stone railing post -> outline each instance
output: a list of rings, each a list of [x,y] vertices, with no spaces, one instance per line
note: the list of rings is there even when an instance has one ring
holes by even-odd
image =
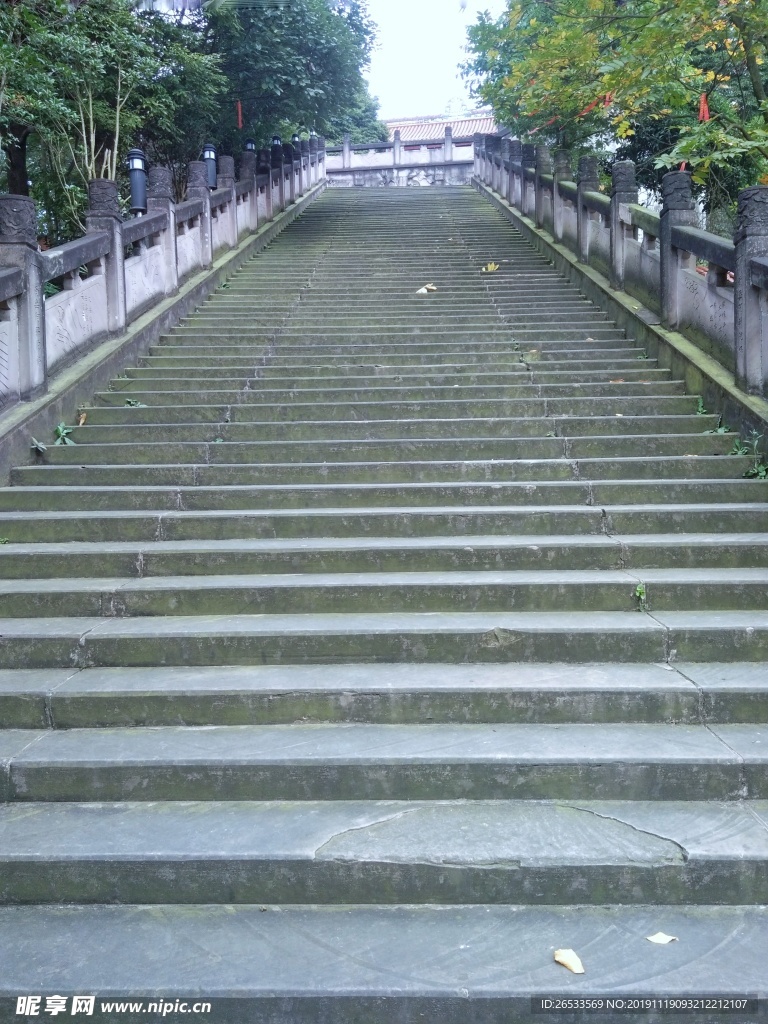
[[[402,161],[402,152],[401,133],[400,129],[396,129],[394,133],[393,142],[393,163],[395,167],[400,166]]]
[[[267,175],[267,184],[265,190],[264,205],[265,209],[264,220],[268,221],[272,220],[274,215],[272,197],[271,174],[271,157],[269,149],[262,149],[257,152],[257,174],[261,176]]]
[[[660,216],[659,254],[660,260],[660,282],[662,323],[667,327],[676,328],[679,323],[679,295],[681,271],[687,268],[692,262],[691,255],[672,246],[671,233],[673,225],[696,226],[697,218],[691,191],[691,173],[679,170],[666,173],[662,179],[662,208]]]
[[[317,136],[311,135],[308,142],[310,157],[310,180],[312,185],[316,184],[319,178],[318,157],[318,141]]]
[[[351,137],[349,132],[345,132],[343,136],[342,151],[342,166],[345,170],[351,168],[352,163]]]
[[[544,227],[545,186],[542,180],[542,175],[549,175],[553,173],[552,157],[548,145],[537,145],[535,150],[536,170],[534,185],[535,189],[535,223],[538,229]]]
[[[249,231],[255,231],[258,226],[258,194],[255,181],[256,177],[257,153],[253,150],[246,150],[241,153],[239,178],[241,182],[247,182],[249,190],[243,201],[247,205],[246,222]]]
[[[509,147],[510,173],[509,190],[508,199],[511,205],[515,206],[522,211],[522,179],[521,175],[522,153],[522,142],[518,139],[511,139]]]
[[[473,145],[474,167],[473,172],[474,176],[485,183],[483,172],[483,163],[484,157],[483,150],[484,136],[480,133],[474,133],[473,138]]]
[[[126,325],[126,293],[124,259],[124,248],[122,238],[123,221],[119,203],[118,183],[109,179],[95,179],[88,182],[89,207],[86,217],[86,234],[106,231],[110,239],[110,249],[105,258],[105,267],[108,329],[111,334],[121,333]]]
[[[453,146],[452,129],[450,125],[445,126],[444,139],[444,162],[449,163],[453,161]]]
[[[235,162],[233,156],[220,156],[218,160],[217,189],[226,189],[230,194],[230,199],[222,212],[226,219],[226,230],[227,244],[233,248],[237,246],[238,239],[237,216],[237,201],[235,187]]]
[[[489,134],[485,134],[483,148],[483,179],[492,189],[494,180],[493,149],[493,136]]]
[[[23,196],[8,194],[0,196],[0,267],[19,269],[23,276],[23,290],[18,299],[17,335],[18,339],[18,392],[21,400],[29,400],[45,392],[47,384],[47,366],[42,262],[37,250],[37,232],[36,209],[33,199]]]
[[[736,251],[736,269],[734,277],[734,307],[735,349],[737,380],[749,393],[768,396],[768,310],[764,296],[751,282],[751,259],[768,256],[768,186],[754,186],[741,192],[738,199],[737,226],[734,236]]]
[[[589,260],[590,236],[590,210],[584,205],[583,197],[586,192],[594,192],[599,190],[599,183],[598,160],[593,156],[584,156],[579,159],[577,179],[577,244],[579,261],[587,264]]]
[[[272,143],[270,156],[271,172],[270,178],[276,169],[278,172],[278,200],[279,210],[272,213],[284,211],[286,207],[286,199],[284,175],[284,153],[282,143]],[[272,187],[272,183],[270,179],[270,188]]]
[[[178,266],[176,246],[176,222],[172,170],[163,166],[152,166],[149,171],[147,197],[147,213],[162,211],[167,215],[167,229],[161,233],[160,242],[163,257],[164,291],[166,295],[173,295],[178,289]]]
[[[311,172],[310,159],[309,140],[305,139],[300,142],[302,166],[302,193],[307,192],[311,186]]]
[[[203,209],[200,219],[200,243],[201,265],[204,268],[211,265],[213,257],[212,228],[210,198],[207,167],[205,161],[193,161],[188,164],[188,181],[186,193],[189,199],[198,199],[202,201]]]
[[[556,242],[562,242],[564,235],[564,220],[565,202],[560,193],[559,186],[560,181],[572,181],[572,159],[570,150],[560,148],[555,151],[554,157],[552,202],[553,206],[553,235]]]
[[[624,289],[627,232],[633,231],[628,222],[628,205],[638,203],[638,189],[635,174],[635,164],[631,161],[616,161],[612,166],[611,203],[610,214],[610,282],[612,287],[618,290]]]
[[[500,174],[499,193],[503,198],[507,199],[509,194],[509,180],[510,172],[509,167],[510,141],[508,137],[501,138],[500,149]]]
[[[286,194],[286,206],[294,204],[296,200],[296,191],[294,169],[294,149],[291,143],[283,143],[284,169],[284,180],[285,178],[285,170],[289,170]]]
[[[535,145],[526,143],[522,145],[522,156],[521,160],[523,169],[521,186],[522,188],[522,200],[521,211],[524,215],[528,216],[534,212],[535,202],[535,182],[531,185],[527,178],[527,171],[535,167],[536,160],[535,151]]]
[[[488,140],[489,144],[490,169],[491,177],[491,186],[494,191],[499,193],[501,189],[501,139],[497,136],[491,135]]]
[[[319,178],[324,181],[327,175],[326,170],[326,141],[324,137],[320,137],[318,141]]]

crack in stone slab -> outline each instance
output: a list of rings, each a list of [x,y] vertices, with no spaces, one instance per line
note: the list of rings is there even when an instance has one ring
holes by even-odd
[[[345,828],[333,834],[319,845],[315,850],[313,856],[316,859],[323,849],[333,842],[348,834],[355,832],[363,831],[369,828],[388,823],[402,818],[423,809],[420,805],[410,808],[406,808],[367,822]]]
[[[678,848],[684,863],[687,863],[689,859],[689,854],[687,850],[681,843],[669,836],[660,834],[641,827],[613,814],[598,811],[592,808],[585,807],[575,804],[565,803],[561,803],[557,806],[567,807],[575,810],[584,812],[605,820],[613,821],[626,826],[638,833],[657,839],[671,843]]]

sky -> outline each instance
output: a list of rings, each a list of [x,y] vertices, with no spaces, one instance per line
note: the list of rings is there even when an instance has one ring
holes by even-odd
[[[477,105],[475,101],[470,101],[467,86],[458,76],[458,65],[464,58],[463,50],[466,44],[466,28],[475,22],[479,11],[488,10],[493,17],[499,17],[507,7],[506,0],[368,0],[368,12],[378,26],[378,47],[372,57],[368,78],[371,92],[380,102],[379,116],[383,119],[460,113]]]

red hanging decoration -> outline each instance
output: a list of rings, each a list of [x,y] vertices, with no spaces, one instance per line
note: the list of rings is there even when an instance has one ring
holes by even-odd
[[[706,93],[700,94],[698,121],[708,121],[710,117]]]
[[[236,100],[237,127],[238,129],[242,129],[243,127],[242,105],[240,100]]]

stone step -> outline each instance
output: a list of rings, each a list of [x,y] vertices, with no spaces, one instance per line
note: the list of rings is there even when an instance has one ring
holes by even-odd
[[[593,535],[508,537],[491,536],[390,538],[332,537],[222,540],[77,542],[8,543],[0,546],[0,569],[4,580],[55,577],[149,577],[263,573],[459,571],[554,570],[558,571],[620,569],[642,574],[649,569],[768,569],[768,540],[763,534],[722,534]]]
[[[696,458],[652,456],[620,459],[543,459],[455,461],[420,461],[295,463],[221,466],[199,465],[181,467],[159,464],[140,466],[34,466],[17,468],[12,475],[13,491],[0,490],[0,510],[19,508],[19,502],[38,508],[39,492],[29,493],[18,488],[49,486],[209,486],[215,484],[231,486],[305,484],[478,482],[561,480],[597,481],[685,479],[739,479],[751,463],[743,456],[703,455]]]
[[[118,1016],[128,1024],[147,1020],[146,1006],[160,999],[164,1004],[210,1002],[213,1021],[269,1020],[271,1024],[360,1024],[390,1024],[397,1019],[418,1019],[421,1024],[466,1024],[468,1010],[485,1024],[499,1024],[528,1018],[547,1024],[577,1020],[561,1011],[540,1013],[541,1000],[575,994],[602,1001],[625,999],[622,1011],[605,1010],[599,1016],[612,1023],[630,1019],[626,1002],[641,995],[671,1000],[699,993],[733,999],[740,1010],[689,1012],[684,1018],[698,1024],[754,1023],[761,1013],[747,995],[765,995],[763,954],[768,938],[768,912],[761,906],[618,905],[608,902],[605,906],[447,905],[248,905],[3,907],[0,911],[0,949],[4,965],[0,986],[12,1021],[18,993],[55,991],[68,997],[96,992],[97,1014],[109,1000],[103,996],[130,994]],[[574,948],[584,959],[586,974],[574,979],[552,959],[554,949]],[[661,929],[679,940],[662,947],[646,940]],[[128,1002],[142,1003],[141,1010],[130,1011]]]
[[[720,801],[765,800],[768,793],[768,726],[747,724],[671,725],[624,723],[576,724],[494,724],[387,725],[348,723],[299,723],[271,725],[89,729],[5,730],[3,754],[5,801],[15,803],[108,801],[265,800],[295,801],[356,800],[587,800]]]
[[[34,815],[17,802],[0,807],[0,905],[65,902],[75,904],[410,904],[605,904],[609,899],[627,905],[768,903],[768,801],[520,800],[417,800],[274,801],[256,800],[39,804]]]
[[[165,726],[224,726],[286,724],[299,721],[396,724],[453,723],[506,723],[593,724],[601,722],[698,724],[768,722],[768,679],[760,663],[587,664],[510,662],[502,664],[382,664],[133,668],[38,669],[0,670],[0,721],[3,729],[57,729]]]
[[[355,663],[366,660],[386,663],[465,662],[506,663],[512,656],[520,661],[585,663],[611,659],[620,662],[655,662],[673,659],[720,662],[727,653],[747,662],[759,662],[768,656],[768,611],[657,611],[652,615],[634,611],[396,613],[392,612],[177,616],[10,618],[0,620],[0,648],[6,668],[106,667],[176,665],[301,664],[322,662]]]
[[[677,609],[718,610],[768,610],[768,568],[692,568],[656,569],[538,570],[356,571],[344,566],[339,572],[210,575],[148,576],[140,578],[12,579],[0,581],[0,618],[65,617],[75,607],[80,615],[105,617],[183,615],[309,614],[321,606],[326,613],[359,612],[429,613],[585,611],[673,611]]]

